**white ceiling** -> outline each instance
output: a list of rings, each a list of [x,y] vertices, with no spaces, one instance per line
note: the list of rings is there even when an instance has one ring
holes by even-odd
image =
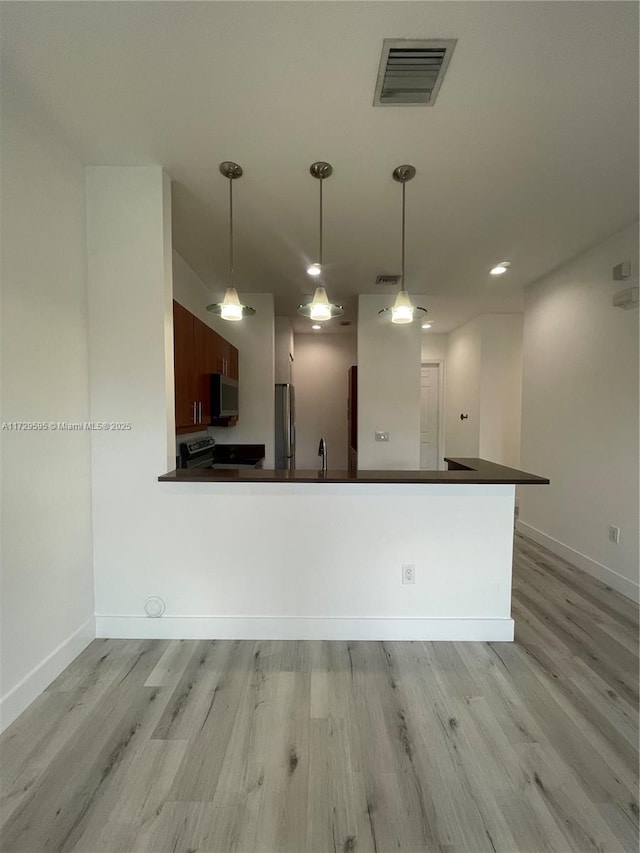
[[[240,292],[274,292],[278,313],[289,313],[313,289],[304,269],[317,248],[317,183],[307,171],[317,158],[331,162],[335,173],[325,184],[325,235],[326,285],[332,298],[353,307],[356,293],[376,292],[375,275],[399,271],[400,187],[390,176],[395,165],[414,163],[418,175],[407,187],[407,286],[413,292],[426,294],[435,332],[445,332],[481,312],[521,310],[523,286],[637,217],[638,123],[638,5],[626,2],[339,2],[65,2],[1,3],[3,63],[55,122],[87,164],[163,164],[173,178],[174,246],[209,285],[219,286],[226,278],[228,186],[218,171],[218,162],[229,158],[242,164],[246,174],[235,186],[237,285]],[[459,40],[435,107],[371,107],[382,43],[384,37],[453,37]],[[511,271],[500,279],[489,277],[488,268],[504,258],[512,262]],[[298,331],[308,330],[309,322],[299,319]]]

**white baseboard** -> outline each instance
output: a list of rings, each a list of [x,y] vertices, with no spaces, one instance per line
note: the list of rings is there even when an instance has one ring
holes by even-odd
[[[542,545],[552,552],[601,581],[608,586],[637,603],[640,602],[640,585],[626,578],[618,573],[535,528],[519,519],[516,523],[516,529],[525,536]]]
[[[0,732],[5,730],[53,681],[92,641],[95,637],[95,620],[93,616],[65,640],[29,672],[0,700]]]
[[[511,618],[424,618],[326,618],[166,616],[151,618],[139,616],[96,616],[96,636],[102,638],[155,639],[220,639],[283,640],[371,640],[480,641],[513,641],[514,623]]]

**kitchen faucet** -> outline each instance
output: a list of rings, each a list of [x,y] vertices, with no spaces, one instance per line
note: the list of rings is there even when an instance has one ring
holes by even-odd
[[[327,446],[325,438],[321,437],[319,446],[318,455],[322,457],[322,473],[326,475],[327,469]]]

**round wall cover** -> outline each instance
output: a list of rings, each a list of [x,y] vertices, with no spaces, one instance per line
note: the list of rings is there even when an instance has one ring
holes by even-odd
[[[162,598],[155,596],[149,596],[144,603],[144,608],[147,615],[152,618],[156,618],[162,616],[165,611],[165,604]]]

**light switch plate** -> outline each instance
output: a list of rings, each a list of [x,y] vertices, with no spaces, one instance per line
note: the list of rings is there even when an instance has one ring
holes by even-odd
[[[389,442],[389,433],[385,431],[375,431],[375,442]]]

